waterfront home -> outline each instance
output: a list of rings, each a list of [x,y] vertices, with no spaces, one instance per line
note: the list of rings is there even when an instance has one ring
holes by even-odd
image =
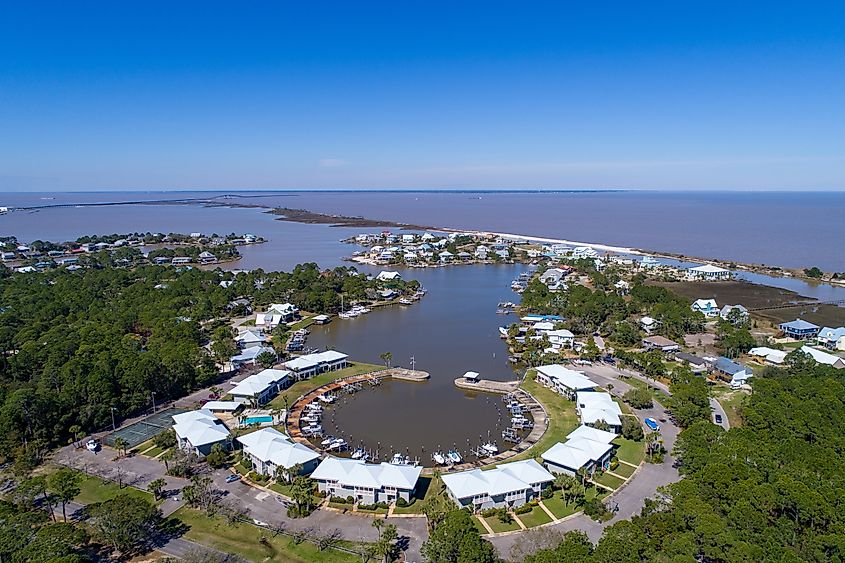
[[[369,504],[380,502],[392,503],[401,498],[409,502],[415,492],[422,466],[398,465],[388,463],[368,464],[361,460],[328,457],[321,462],[310,477],[317,482],[318,490],[332,496],[345,498],[352,497],[356,503]]]
[[[473,256],[469,253],[464,251],[462,251],[457,254],[457,258],[461,261],[469,261],[472,257]]]
[[[687,269],[687,278],[691,280],[716,281],[731,279],[731,271],[717,266],[706,264],[705,265],[693,267]]]
[[[630,284],[624,280],[620,280],[613,285],[618,295],[623,296],[630,294]]]
[[[614,447],[612,443],[618,436],[614,433],[598,429],[585,425],[581,425],[567,436],[567,441],[557,443],[541,455],[548,470],[555,474],[563,473],[575,476],[580,469],[584,469],[587,474],[593,473],[596,468],[604,468],[608,466],[613,455]]]
[[[697,299],[691,306],[692,311],[700,312],[707,317],[714,317],[718,316],[720,311],[716,302],[714,299]]]
[[[552,348],[559,350],[562,348],[572,348],[574,345],[574,335],[571,331],[564,329],[557,330],[553,330],[546,332],[546,335]]]
[[[454,259],[454,254],[448,251],[444,251],[438,254],[438,256],[440,261],[444,263],[450,262]]]
[[[5,261],[15,260],[17,255],[13,252],[2,252],[2,260]]]
[[[427,242],[435,241],[436,237],[430,233],[425,232],[421,237],[420,237],[422,241]]]
[[[267,338],[263,332],[259,330],[247,330],[241,333],[234,339],[241,349],[260,345],[266,342]]]
[[[442,479],[449,495],[458,506],[476,511],[494,508],[516,508],[525,504],[533,498],[538,497],[542,491],[553,483],[555,477],[533,459],[497,465],[494,469],[484,470],[476,469],[443,475]]]
[[[742,324],[748,321],[749,317],[749,312],[746,307],[738,304],[736,305],[726,305],[721,308],[719,315],[721,319],[732,322],[736,324]]]
[[[563,278],[565,278],[569,271],[559,268],[551,268],[542,273],[539,280],[546,285],[550,287],[553,286],[558,286]]]
[[[236,401],[257,406],[264,404],[274,397],[282,389],[288,387],[291,383],[291,373],[285,370],[271,369],[266,369],[256,374],[250,376],[238,383],[229,393]]]
[[[317,315],[312,318],[313,322],[317,325],[323,325],[327,324],[331,321],[331,317],[329,315],[323,314],[319,314],[321,315]]]
[[[571,252],[571,248],[564,244],[554,244],[549,247],[549,251],[558,257],[563,257],[567,255]]]
[[[753,376],[753,371],[745,366],[725,357],[718,357],[713,364],[714,370],[719,374],[722,379],[729,381],[732,388],[738,388],[745,384],[749,378]]]
[[[797,340],[804,340],[814,338],[818,334],[820,327],[812,323],[799,319],[793,321],[782,323],[779,326],[780,330],[787,336]]]
[[[415,238],[415,234],[403,234],[401,237],[401,242],[404,243],[413,243]]]
[[[486,260],[489,252],[489,248],[483,245],[478,245],[475,250],[474,254],[476,258],[482,260]]]
[[[173,428],[177,438],[177,446],[184,451],[195,454],[200,457],[204,457],[210,453],[212,447],[216,444],[221,444],[228,447],[229,430],[211,411],[202,409],[195,411],[190,411],[172,416],[174,423]]]
[[[577,392],[585,390],[593,389],[598,385],[580,372],[572,370],[558,364],[553,364],[536,367],[537,374],[536,380],[543,385],[552,389],[571,400]]]
[[[377,281],[385,282],[396,281],[401,280],[402,277],[400,273],[396,271],[381,271],[376,277]]]
[[[555,326],[553,322],[545,321],[539,321],[541,322],[534,323],[531,328],[539,334],[545,333],[554,330],[554,326]]]
[[[289,480],[297,475],[304,475],[312,472],[317,467],[320,457],[318,453],[302,444],[291,441],[288,436],[270,426],[236,438],[242,444],[245,458],[250,460],[253,471],[258,474],[276,477],[278,473],[282,473],[283,478]],[[298,468],[297,473],[293,473],[293,468]]]
[[[325,372],[338,370],[347,367],[348,363],[348,355],[332,350],[328,350],[323,352],[299,356],[282,364],[286,369],[291,371],[297,380],[306,379]]]
[[[651,256],[644,256],[640,263],[641,268],[648,269],[654,268],[660,265],[659,261],[655,258]]]
[[[281,324],[293,321],[297,316],[299,312],[298,307],[289,303],[271,304],[268,308],[266,312],[260,312],[256,313],[255,325],[259,327],[274,328]]]
[[[686,352],[676,352],[675,357],[676,361],[687,364],[694,373],[701,373],[707,371],[707,362],[705,359]]]
[[[465,373],[463,377],[467,382],[472,383],[478,383],[480,380],[480,374],[477,372],[471,371],[469,371]]]
[[[506,248],[502,248],[504,249],[499,249],[495,250],[495,253],[501,258],[505,260],[509,259],[510,257],[510,253],[508,249]]]
[[[613,399],[610,394],[605,392],[585,391],[580,391],[576,393],[576,411],[582,424],[593,426],[601,421],[605,422],[614,433],[621,433],[621,416],[622,412],[620,406]]]
[[[189,264],[193,262],[193,258],[185,256],[186,257],[176,257],[172,258],[171,263],[173,265],[182,265]]]
[[[256,365],[258,356],[265,352],[272,353],[275,359],[276,354],[272,347],[260,345],[246,348],[239,354],[231,358],[230,361],[235,370],[244,365]]]
[[[38,271],[39,270],[35,267],[31,266],[22,266],[24,267],[19,267],[14,270],[15,272],[20,273],[34,273]]]
[[[572,255],[574,259],[579,259],[586,258],[593,259],[598,257],[598,252],[594,249],[590,247],[584,246],[579,246],[572,251]]]
[[[218,258],[212,253],[207,251],[202,251],[198,256],[200,262],[204,264],[208,264],[212,263],[217,262]]]
[[[170,263],[170,258],[169,258],[165,256],[158,256],[153,259],[153,263],[157,265],[163,265],[169,263]]]
[[[404,254],[404,258],[405,262],[415,262],[418,260],[418,256],[416,252],[408,251],[407,250]]]
[[[657,328],[660,322],[655,319],[648,316],[645,316],[640,319],[640,328],[648,334],[652,334]]]
[[[387,300],[393,299],[399,296],[399,292],[395,290],[391,289],[386,289],[378,292],[378,296],[380,299]]]
[[[652,336],[642,339],[642,344],[646,351],[657,350],[666,353],[676,352],[680,350],[679,344],[665,337],[657,335],[658,336]]]
[[[783,364],[787,355],[787,351],[774,349],[767,347],[756,347],[749,350],[748,354],[759,362],[778,366]]]
[[[806,354],[809,354],[817,363],[831,366],[838,369],[845,368],[845,361],[842,357],[831,354],[806,345],[803,345],[800,350]]]
[[[818,343],[830,349],[839,350],[845,350],[845,327],[832,328],[828,327],[823,327],[817,335],[817,339]]]

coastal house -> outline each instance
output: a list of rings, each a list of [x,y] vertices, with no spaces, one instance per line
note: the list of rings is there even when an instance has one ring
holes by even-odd
[[[245,365],[256,365],[258,356],[265,352],[272,353],[275,358],[276,354],[272,347],[260,345],[246,348],[239,354],[230,358],[230,362],[235,370]]]
[[[433,241],[437,238],[436,237],[430,233],[425,233],[420,237],[423,242],[429,242]]]
[[[705,265],[693,267],[687,269],[687,278],[691,280],[702,281],[719,281],[731,279],[731,274],[730,270],[708,264]]]
[[[291,441],[289,437],[273,428],[267,427],[236,438],[243,446],[244,457],[250,460],[252,469],[258,474],[276,477],[278,473],[282,473],[283,478],[289,480],[297,475],[304,475],[312,472],[317,467],[320,457],[315,451],[302,444]],[[291,470],[298,468],[296,474]]]
[[[749,350],[748,354],[753,358],[759,362],[778,366],[783,364],[787,355],[787,351],[774,349],[767,347],[756,347]]]
[[[842,357],[831,354],[806,345],[803,345],[800,350],[806,354],[809,354],[817,363],[831,366],[838,369],[845,368],[845,361]]]
[[[702,373],[708,371],[707,362],[705,359],[686,352],[676,352],[675,357],[676,361],[683,363],[689,366],[693,373]]]
[[[817,342],[822,345],[830,349],[839,350],[845,350],[845,327],[832,328],[828,327],[823,327],[817,335]]]
[[[291,382],[290,372],[285,370],[271,369],[265,369],[260,372],[250,376],[238,383],[231,389],[229,393],[235,401],[256,406],[262,405],[274,397],[280,390],[289,386]]]
[[[613,432],[617,433],[621,433],[621,416],[622,412],[620,406],[613,399],[610,394],[605,392],[585,391],[580,391],[576,393],[576,412],[579,416],[581,424],[593,426],[602,421],[608,425]]]
[[[173,265],[184,265],[189,264],[193,262],[193,258],[185,256],[183,257],[176,257],[172,258],[171,263]]]
[[[233,413],[244,406],[241,402],[233,401],[212,400],[206,402],[202,407],[203,410],[207,410],[213,413]]]
[[[629,295],[630,291],[630,283],[624,280],[620,280],[614,284],[614,288],[617,294],[621,296]]]
[[[656,335],[657,336],[652,336],[642,339],[642,344],[646,351],[657,350],[666,353],[676,352],[680,350],[679,344],[669,339],[662,336]]]
[[[574,345],[575,336],[571,331],[564,329],[557,330],[553,330],[546,332],[546,335],[552,348],[558,350],[564,348],[572,348]]]
[[[447,251],[440,252],[438,256],[441,263],[448,263],[452,261],[454,258],[454,254],[446,250]]]
[[[691,306],[692,311],[700,312],[707,317],[714,317],[718,316],[720,311],[716,302],[714,299],[697,299]]]
[[[403,279],[400,273],[396,271],[381,271],[376,277],[377,280],[383,282],[388,282],[397,281]]]
[[[318,490],[330,496],[346,498],[352,496],[356,503],[371,504],[382,502],[392,503],[401,498],[408,502],[413,497],[422,468],[421,466],[397,465],[386,463],[368,464],[361,460],[328,457],[321,462],[310,477],[317,482]]]
[[[472,259],[473,255],[467,252],[463,251],[462,251],[457,254],[457,256],[458,260],[466,262]]]
[[[347,367],[348,363],[348,355],[332,350],[328,350],[323,352],[299,356],[291,360],[284,362],[283,366],[292,373],[297,380],[303,380],[325,372],[338,370]]]
[[[15,252],[11,252],[5,251],[7,252],[2,252],[2,260],[5,261],[15,260],[16,256]]]
[[[593,259],[598,257],[598,252],[594,248],[585,246],[580,246],[573,249],[572,253],[573,259],[581,259],[585,258],[589,259]]]
[[[474,253],[476,258],[480,260],[486,260],[488,256],[489,250],[486,246],[480,245],[476,247]]]
[[[652,334],[657,328],[660,322],[655,319],[648,316],[645,316],[640,319],[640,326],[642,330],[648,334]]]
[[[588,474],[592,473],[598,468],[605,468],[609,466],[614,450],[613,440],[619,437],[614,433],[598,429],[585,425],[581,425],[567,436],[567,441],[557,443],[541,455],[548,470],[554,474],[563,474],[576,475],[581,468]]]
[[[657,267],[660,265],[660,262],[655,258],[651,256],[644,256],[640,263],[640,267],[644,269],[649,269]]]
[[[200,263],[204,264],[208,264],[213,263],[218,261],[218,259],[213,253],[206,251],[202,251],[198,256]]]
[[[413,234],[403,234],[401,237],[401,242],[404,244],[408,244],[413,243],[415,239],[415,235]]]
[[[173,428],[177,438],[177,446],[185,452],[193,453],[201,458],[207,456],[215,444],[220,444],[228,447],[229,430],[211,411],[202,409],[194,411],[190,411],[172,416],[174,423]]]
[[[235,340],[239,347],[243,349],[254,346],[258,346],[265,343],[267,339],[266,335],[261,330],[246,330],[246,331],[239,333]]]
[[[738,304],[736,305],[726,305],[722,307],[719,314],[720,318],[726,321],[729,321],[735,324],[743,324],[747,322],[749,318],[749,312],[747,308]]]
[[[541,322],[534,323],[531,328],[538,334],[543,334],[548,332],[554,330],[554,323],[549,321],[539,321]]]
[[[561,282],[569,272],[560,268],[551,268],[542,273],[539,280],[547,286],[557,288]]]
[[[255,326],[271,329],[283,323],[291,322],[297,318],[299,310],[296,306],[289,303],[271,304],[268,308],[266,312],[260,312],[256,313]]]
[[[525,504],[533,498],[538,497],[542,491],[553,483],[555,477],[533,459],[497,465],[494,469],[484,470],[476,469],[442,475],[442,479],[449,495],[459,507],[476,511],[494,508],[516,508]]]
[[[793,321],[782,323],[779,326],[780,330],[787,336],[797,340],[804,340],[814,338],[818,334],[820,327],[812,323],[799,319]]]
[[[723,379],[728,381],[732,388],[738,388],[745,384],[749,378],[753,376],[753,371],[745,366],[725,357],[718,357],[713,364],[713,368],[719,375]]]
[[[593,389],[598,385],[580,372],[572,370],[558,364],[553,364],[536,367],[536,380],[541,384],[552,389],[570,400],[574,398],[577,392],[587,390]]]

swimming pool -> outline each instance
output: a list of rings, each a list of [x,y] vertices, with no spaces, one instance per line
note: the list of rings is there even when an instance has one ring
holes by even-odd
[[[273,422],[273,417],[269,415],[265,415],[263,416],[256,416],[248,417],[244,419],[244,423],[247,425]]]

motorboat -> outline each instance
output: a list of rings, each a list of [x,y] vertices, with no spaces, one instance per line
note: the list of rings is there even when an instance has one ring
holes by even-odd
[[[498,453],[499,449],[495,443],[490,442],[482,445],[481,448],[483,451],[489,455],[494,455]]]
[[[448,455],[449,460],[453,463],[458,464],[462,462],[462,458],[460,454],[455,450],[450,450],[447,455]]]
[[[364,458],[367,454],[364,448],[358,448],[351,454],[351,458],[356,460]]]
[[[322,440],[321,442],[321,446],[325,446],[324,447],[329,445],[335,441],[335,439],[333,436],[329,436]]]
[[[93,439],[92,439],[86,442],[86,449],[92,452],[97,452],[100,448],[100,444],[97,440]]]
[[[407,306],[412,304],[412,300],[406,298],[402,298],[398,301],[400,305],[404,305]]]
[[[330,404],[334,402],[337,398],[333,395],[329,394],[325,394],[318,396],[318,400],[322,401],[321,402]]]
[[[508,332],[507,328],[503,327],[499,327],[499,331],[500,335],[501,338],[506,339],[508,338]]]
[[[432,457],[435,462],[439,465],[445,465],[447,462],[447,460],[443,453],[438,451],[434,453]]]

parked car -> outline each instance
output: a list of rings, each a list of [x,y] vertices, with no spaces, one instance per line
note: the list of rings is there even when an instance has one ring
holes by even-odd
[[[716,424],[721,424],[723,419],[722,418],[721,414],[715,414],[714,419]]]
[[[100,448],[100,442],[94,439],[90,439],[86,444],[86,448],[92,452],[97,452]]]
[[[659,425],[655,419],[649,417],[644,419],[645,424],[653,431],[657,431],[661,430]]]
[[[240,475],[234,474],[228,476],[225,480],[226,483],[232,483],[241,479]]]

